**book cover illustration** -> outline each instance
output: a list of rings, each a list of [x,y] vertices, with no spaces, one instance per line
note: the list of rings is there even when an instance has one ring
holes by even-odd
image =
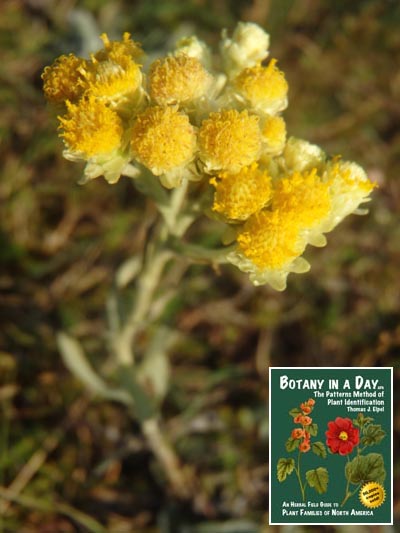
[[[269,494],[270,524],[392,524],[392,368],[270,368],[269,414],[270,442],[269,469],[270,473]]]

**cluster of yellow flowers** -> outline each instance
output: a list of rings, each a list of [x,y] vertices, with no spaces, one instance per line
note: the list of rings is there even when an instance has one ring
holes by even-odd
[[[329,160],[321,149],[303,140],[287,137],[284,119],[279,115],[287,106],[288,84],[275,59],[268,60],[269,35],[254,23],[239,23],[231,36],[223,31],[218,58],[214,58],[206,45],[195,37],[181,39],[170,54],[144,67],[146,61],[140,45],[124,33],[122,41],[110,41],[106,34],[101,36],[104,46],[88,60],[72,54],[58,58],[42,75],[46,97],[59,111],[60,130],[66,147],[64,154],[67,159],[87,161],[83,182],[102,175],[110,183],[116,183],[121,175],[135,176],[146,171],[158,176],[162,185],[169,189],[180,187],[183,181],[200,182],[214,194],[211,209],[215,217],[233,229],[236,247],[227,254],[227,260],[249,274],[252,282],[257,285],[268,283],[277,290],[285,289],[288,272],[307,272],[309,265],[302,255],[307,245],[322,246],[326,243],[324,233],[331,231],[342,219],[367,201],[373,185],[358,165],[335,158]]]

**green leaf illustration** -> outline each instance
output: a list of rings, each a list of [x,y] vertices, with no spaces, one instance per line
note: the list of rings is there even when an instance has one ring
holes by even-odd
[[[317,436],[318,430],[318,425],[316,423],[312,423],[312,424],[306,427],[306,429],[310,434],[312,436]]]
[[[287,451],[290,452],[291,452],[297,449],[298,448],[301,441],[301,439],[294,439],[291,437],[289,437],[285,445]]]
[[[285,480],[287,476],[291,474],[294,469],[295,465],[295,463],[294,459],[290,458],[281,458],[278,460],[277,467],[277,475],[279,482],[281,482]]]
[[[289,415],[293,417],[294,418],[299,415],[303,413],[302,412],[297,406],[289,411]]]
[[[312,442],[311,450],[312,448],[312,452],[321,457],[324,458],[327,456],[327,451],[325,446],[323,442],[318,441],[313,443]]]
[[[361,439],[361,443],[366,446],[370,446],[378,443],[386,436],[386,432],[382,428],[380,424],[371,424],[364,428],[363,435]]]
[[[322,467],[318,467],[317,469],[306,471],[306,479],[310,487],[314,488],[319,494],[326,493],[329,479],[329,475],[327,469]]]
[[[367,454],[369,455],[355,457],[353,460],[346,464],[345,471],[346,478],[353,484],[357,484],[369,481],[374,481],[381,484],[384,482],[386,475],[383,458],[381,454],[373,453]]]
[[[358,427],[363,428],[364,426],[373,422],[374,418],[370,417],[365,417],[363,413],[359,413],[357,417],[357,419],[353,419],[353,424]]]

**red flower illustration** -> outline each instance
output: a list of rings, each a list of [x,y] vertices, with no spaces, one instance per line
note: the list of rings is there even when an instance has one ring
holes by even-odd
[[[337,417],[335,421],[328,422],[328,431],[326,431],[326,443],[332,453],[338,453],[341,455],[347,455],[351,453],[353,449],[359,442],[359,430],[353,426],[352,421],[348,418]]]
[[[299,423],[300,423],[304,426],[307,426],[312,424],[312,418],[308,416],[300,416]]]
[[[303,438],[305,433],[303,429],[297,428],[296,428],[292,430],[291,437],[294,439],[299,439]]]
[[[300,443],[299,448],[299,450],[304,453],[308,452],[310,449],[311,448],[310,441],[306,440],[304,440]]]
[[[305,402],[300,405],[300,409],[301,409],[304,415],[307,415],[311,413],[312,409],[312,407]]]

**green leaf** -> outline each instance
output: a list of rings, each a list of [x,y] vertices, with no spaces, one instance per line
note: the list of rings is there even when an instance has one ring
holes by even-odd
[[[365,456],[356,456],[353,460],[346,464],[345,471],[346,478],[353,484],[357,484],[372,481],[382,484],[384,482],[386,475],[383,458],[381,454],[371,453]]]
[[[371,423],[374,419],[371,417],[365,417],[363,413],[359,413],[357,416],[357,419],[353,419],[353,424],[358,427],[362,428],[366,425]]]
[[[167,395],[170,378],[170,367],[169,358],[167,353],[173,343],[176,339],[176,335],[166,327],[159,326],[156,331],[153,337],[142,361],[138,366],[136,374],[138,383],[144,387],[149,386],[156,400],[162,400]]]
[[[315,423],[313,423],[305,428],[310,434],[312,436],[317,436],[318,430],[318,425]]]
[[[287,476],[291,474],[293,471],[295,466],[295,462],[294,459],[290,458],[281,458],[278,460],[277,467],[277,473],[278,481],[281,482],[285,480]]]
[[[215,264],[227,263],[226,254],[235,249],[236,245],[226,246],[219,248],[211,248],[199,245],[184,243],[181,238],[170,237],[167,242],[167,247],[181,255],[191,259],[192,261],[201,263],[205,262],[209,263],[210,261]]]
[[[306,471],[306,479],[310,487],[314,488],[319,494],[326,493],[329,479],[329,475],[327,469],[322,467],[318,467],[317,469]]]
[[[125,288],[139,273],[142,265],[142,259],[138,256],[133,256],[122,263],[118,269],[115,276],[117,288],[121,289]]]
[[[118,368],[116,376],[120,385],[131,397],[133,401],[135,413],[140,422],[156,417],[157,409],[152,397],[149,396],[143,387],[138,381],[136,369],[129,366],[122,366]]]
[[[74,376],[92,393],[108,399],[118,401],[127,405],[131,406],[133,403],[132,399],[126,391],[120,389],[116,389],[112,387],[106,382],[94,370],[87,359],[81,344],[73,337],[63,332],[57,333],[57,345],[62,358],[65,365]]]
[[[370,446],[378,443],[386,436],[386,432],[382,428],[380,424],[371,424],[364,428],[363,435],[361,439],[361,443],[366,446]]]
[[[288,440],[287,440],[285,445],[286,449],[288,452],[292,452],[298,448],[301,441],[301,439],[294,439],[291,437],[290,436]]]
[[[312,448],[312,452],[321,457],[324,458],[327,456],[327,451],[325,446],[323,442],[318,441],[313,443],[312,442],[311,450]]]
[[[302,412],[297,406],[289,411],[289,415],[293,417],[294,418],[299,415],[303,413]]]

